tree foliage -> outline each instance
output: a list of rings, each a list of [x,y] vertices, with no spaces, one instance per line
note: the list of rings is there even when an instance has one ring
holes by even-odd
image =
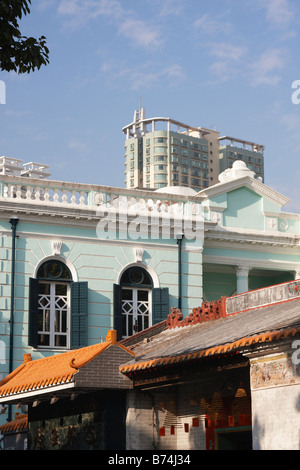
[[[14,71],[20,74],[29,73],[49,63],[49,51],[46,45],[46,39],[43,35],[38,39],[31,37],[22,36],[19,27],[19,21],[24,16],[30,13],[30,8],[31,0],[0,0],[0,69],[4,71]]]

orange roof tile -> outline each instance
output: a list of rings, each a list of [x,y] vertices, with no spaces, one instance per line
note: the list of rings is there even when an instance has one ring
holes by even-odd
[[[56,385],[65,384],[71,381],[78,370],[101,353],[112,344],[116,344],[115,330],[111,330],[108,334],[105,342],[75,350],[44,358],[32,361],[30,355],[24,355],[24,363],[22,364],[0,382],[0,398],[13,394],[27,391],[31,391],[39,388]],[[120,344],[119,346],[125,349],[132,354],[132,352]]]
[[[262,342],[268,342],[291,336],[294,336],[300,332],[300,327],[296,327],[273,331],[242,338],[234,342],[216,346],[190,353],[183,354],[175,356],[162,357],[147,361],[124,365],[120,367],[120,372],[124,374],[152,368],[162,366],[168,365],[195,359],[200,359],[204,357],[227,353],[236,350],[241,347],[248,346],[255,343]]]
[[[0,433],[3,434],[7,433],[14,432],[26,431],[28,426],[28,415],[26,414],[20,414],[16,413],[15,418],[14,420],[4,424],[0,426]]]

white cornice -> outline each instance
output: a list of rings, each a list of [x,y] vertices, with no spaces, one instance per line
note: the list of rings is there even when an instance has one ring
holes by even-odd
[[[153,243],[145,241],[141,239],[133,240],[109,239],[104,239],[96,237],[86,237],[74,235],[70,235],[60,234],[60,240],[64,242],[70,242],[107,245],[122,246],[127,246],[134,247],[138,245],[146,249],[165,250],[165,249],[177,251],[178,249],[177,244],[166,243],[162,243],[155,239]],[[43,239],[51,241],[53,240],[53,234],[47,234],[36,232],[27,232],[23,231],[18,233],[18,238],[39,239]],[[0,236],[11,236],[11,231],[1,231]],[[190,247],[183,247],[183,251],[190,251]],[[201,251],[202,247],[197,247],[195,251]]]
[[[275,212],[263,211],[262,214],[266,217],[277,218],[282,219],[295,220],[299,220],[300,218],[300,214],[296,213],[284,212]]]
[[[289,242],[298,243],[300,242],[300,234],[293,234],[288,232],[274,231],[251,229],[247,228],[231,227],[222,227],[216,226],[215,228],[210,230],[206,230],[206,235],[211,238],[226,239],[239,239],[242,241],[252,240],[255,241],[264,241],[268,240],[272,243],[275,241],[280,241],[283,243]]]
[[[288,250],[291,254],[300,254],[300,236],[288,233],[263,231],[243,229],[218,229],[205,231],[204,248],[212,247],[210,248],[242,249],[250,251],[267,252],[274,252],[287,253]]]
[[[208,248],[227,250],[241,250],[244,252],[251,252],[276,254],[293,255],[300,256],[300,247],[295,245],[291,246],[292,245],[272,244],[264,244],[255,242],[251,243],[251,242],[244,243],[233,241],[228,241],[206,240],[204,244],[204,250]]]
[[[239,257],[231,257],[212,255],[207,255],[203,254],[203,264],[211,264],[229,266],[242,266],[249,269],[270,269],[278,271],[278,270],[297,271],[299,270],[300,262],[285,261],[281,261],[269,259],[251,258],[251,259]]]

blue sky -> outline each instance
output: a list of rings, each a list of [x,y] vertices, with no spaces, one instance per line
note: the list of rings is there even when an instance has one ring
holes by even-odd
[[[265,145],[265,183],[291,199],[285,210],[300,213],[299,181],[300,129],[300,105],[292,103],[292,83],[300,78],[299,56],[300,32],[300,4],[298,0],[131,0],[32,0],[31,13],[20,22],[22,33],[28,36],[46,36],[50,54],[50,64],[29,75],[19,76],[14,73],[0,72],[0,78],[6,84],[6,105],[0,105],[0,154],[21,159],[25,162],[34,161],[50,165],[53,179],[77,182],[124,187],[124,135],[121,129],[132,121],[134,110],[138,109],[140,98],[147,117],[160,116],[170,117],[194,126],[214,127],[224,135],[228,135]]]

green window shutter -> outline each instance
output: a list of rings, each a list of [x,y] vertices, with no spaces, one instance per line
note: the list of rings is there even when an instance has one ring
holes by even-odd
[[[113,298],[114,303],[113,308],[113,328],[116,330],[117,334],[117,339],[119,342],[122,338],[122,326],[123,322],[122,311],[122,288],[119,284],[114,284],[113,289],[113,294],[114,300]]]
[[[169,289],[167,288],[153,288],[152,293],[152,323],[153,325],[162,321],[166,319],[169,313]]]
[[[72,282],[71,285],[71,339],[70,341],[72,349],[77,349],[82,347],[87,346],[88,338],[87,334],[88,334],[88,282]]]
[[[38,279],[33,278],[29,278],[29,305],[28,310],[29,314],[28,319],[28,345],[32,347],[36,348],[38,344],[38,298],[39,284]]]

